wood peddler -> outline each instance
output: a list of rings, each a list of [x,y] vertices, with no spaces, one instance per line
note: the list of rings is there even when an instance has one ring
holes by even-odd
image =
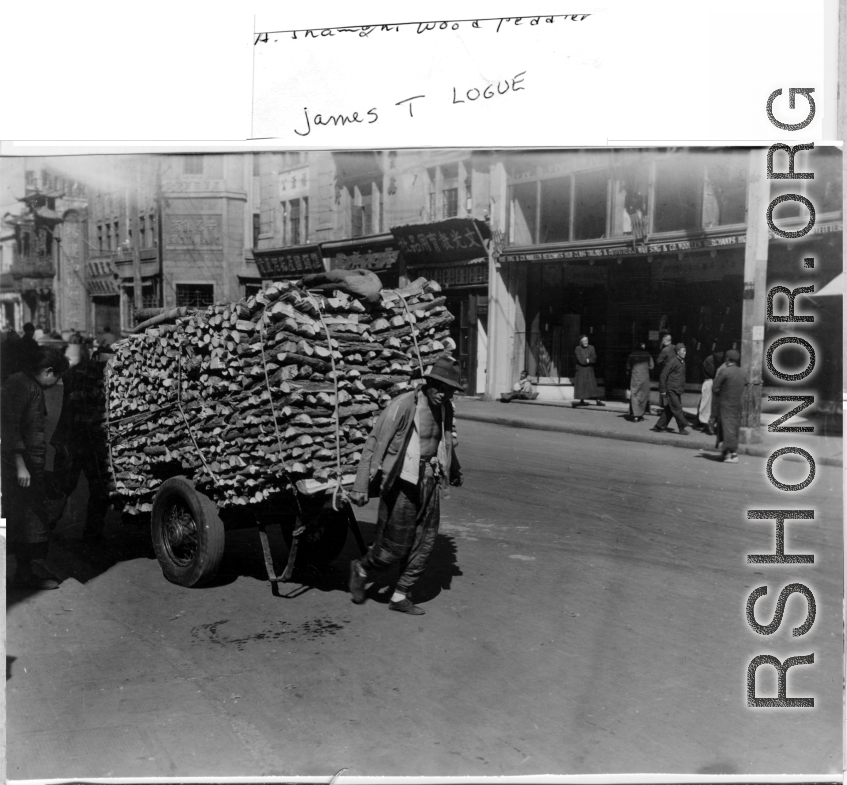
[[[352,484],[363,444],[378,413],[393,397],[412,387],[417,370],[455,347],[447,329],[453,316],[446,310],[438,283],[421,278],[401,290],[382,290],[379,303],[370,310],[348,294],[335,290],[328,296],[308,291],[289,281],[276,282],[255,295],[237,302],[216,304],[201,310],[179,309],[155,317],[112,346],[115,353],[106,370],[107,426],[112,493],[129,514],[149,512],[161,483],[177,475],[187,478],[221,509],[260,504],[276,494],[294,489],[307,494]]]

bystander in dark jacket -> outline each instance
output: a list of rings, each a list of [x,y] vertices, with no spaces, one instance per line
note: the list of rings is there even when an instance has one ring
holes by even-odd
[[[56,450],[54,473],[58,487],[68,498],[77,487],[81,473],[85,475],[88,486],[88,500],[86,517],[82,537],[84,541],[101,539],[109,502],[109,477],[104,374],[106,356],[101,354],[97,359],[84,359],[65,374],[63,380],[64,393],[61,414],[51,441]]]
[[[658,431],[666,431],[669,423],[672,418],[676,420],[680,434],[687,435],[691,432],[682,407],[682,396],[685,391],[686,370],[685,365],[686,348],[684,344],[680,343],[675,346],[675,354],[666,361],[660,375],[659,390],[665,403],[662,413],[654,429]]]
[[[13,374],[4,384],[0,393],[0,478],[2,485],[2,513],[7,523],[7,538],[17,558],[15,585],[32,588],[50,589],[59,587],[56,581],[36,576],[32,569],[32,561],[46,558],[51,520],[46,504],[47,492],[45,477],[47,442],[45,431],[46,407],[44,390],[56,384],[68,367],[67,359],[56,349],[41,346],[30,361],[26,370]]]

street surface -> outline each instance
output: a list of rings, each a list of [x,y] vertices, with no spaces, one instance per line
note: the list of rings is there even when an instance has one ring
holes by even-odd
[[[8,591],[7,640],[8,778],[126,776],[331,775],[344,767],[350,775],[515,775],[623,772],[718,774],[841,772],[842,696],[842,523],[840,470],[821,466],[810,488],[790,495],[769,485],[762,458],[743,456],[735,467],[671,447],[469,422],[461,426],[460,454],[466,481],[442,506],[442,524],[435,552],[413,598],[427,610],[422,618],[387,612],[392,580],[375,583],[364,606],[353,606],[345,589],[349,560],[358,553],[352,537],[329,572],[283,588],[275,598],[266,580],[258,535],[251,529],[229,532],[221,575],[212,587],[190,590],[167,583],[151,553],[148,533],[121,526],[111,513],[107,543],[85,549],[80,543],[84,488],[72,500],[49,563],[65,580],[58,591],[35,594]],[[746,666],[759,653],[785,657],[815,652],[815,664],[788,670],[788,697],[815,697],[814,709],[749,709],[746,705]],[[746,554],[773,552],[774,524],[746,521],[746,508],[815,508],[815,521],[786,523],[786,552],[815,554],[815,565],[746,565]],[[805,620],[805,598],[791,596],[779,631],[768,639],[754,633],[745,622],[746,597],[759,585],[770,587],[756,607],[759,623],[769,623],[781,587],[798,580],[814,590],[818,619],[802,639],[790,635]],[[806,464],[785,462],[777,468],[782,482],[800,482]],[[775,696],[774,669],[762,667],[758,680],[760,696]],[[376,505],[357,511],[367,543],[372,537]],[[278,564],[286,554],[279,535],[275,537]]]

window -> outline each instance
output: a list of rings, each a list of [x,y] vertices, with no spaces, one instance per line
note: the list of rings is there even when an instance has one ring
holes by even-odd
[[[111,252],[112,248],[112,235],[111,224],[107,223],[105,226],[106,232],[106,250]]]
[[[104,243],[103,232],[103,225],[98,223],[97,228],[97,246],[98,250],[102,252],[104,249],[103,241]]]
[[[691,157],[683,154],[677,154],[657,163],[656,170],[654,222],[654,231],[658,232],[699,229],[701,225],[701,216],[704,172],[701,164]]]
[[[579,174],[574,177],[574,225],[573,230],[574,240],[584,240],[601,238],[606,235],[607,201],[607,173],[604,169],[596,172],[590,172]]]
[[[746,193],[747,189],[746,172],[748,162],[746,155],[723,154],[707,162],[704,196],[704,227],[743,223],[746,215]]]
[[[308,243],[309,237],[309,202],[308,197],[302,197],[303,215],[303,241]]]
[[[182,307],[184,306],[205,307],[214,303],[214,284],[176,284],[176,307]]]
[[[260,213],[253,213],[252,218],[252,247],[257,248],[259,243],[260,227]]]
[[[25,182],[27,187],[35,188],[36,182],[35,172],[31,170],[26,170],[25,175]]]
[[[429,198],[428,207],[429,205],[429,218],[431,221],[436,219],[436,195],[434,191],[430,191],[428,196]]]
[[[365,236],[373,232],[374,214],[374,202],[379,193],[375,184],[368,183],[357,187],[354,190],[352,211],[351,215],[352,233],[353,237]]]
[[[829,148],[819,147],[805,154],[809,163],[804,167],[798,165],[794,168],[799,171],[813,171],[816,177],[812,180],[799,181],[806,185],[806,196],[815,207],[816,213],[823,214],[842,210],[842,151],[838,148]],[[797,160],[798,164],[802,160],[798,155]],[[804,209],[803,216],[808,216]]]
[[[541,193],[540,204],[541,210],[539,243],[563,242],[570,239],[571,180],[568,176],[541,181]]]
[[[155,213],[150,213],[149,218],[149,222],[151,242],[151,246],[155,248],[158,246],[158,237],[157,228],[156,217]]]
[[[512,210],[510,239],[512,244],[521,245],[536,243],[536,231],[538,211],[538,185],[536,181],[512,185],[512,197],[511,204]]]
[[[114,231],[114,237],[115,249],[119,251],[121,241],[120,239],[119,226],[119,222],[115,221],[113,225]]]
[[[254,153],[252,156],[252,162],[253,176],[256,177],[260,176],[260,158],[258,153]]]
[[[300,218],[301,214],[300,209],[300,200],[293,200],[289,203],[290,207],[289,211],[290,229],[290,241],[292,245],[298,245],[301,241],[301,235]]]
[[[139,247],[142,249],[147,248],[146,229],[146,216],[141,215],[143,216],[139,216]]]
[[[444,218],[456,217],[458,214],[458,188],[454,187],[455,188],[445,188],[443,191],[443,206]]]
[[[244,293],[245,298],[253,296],[257,294],[262,290],[263,286],[259,283],[244,283],[243,287]]]
[[[189,175],[202,175],[204,170],[204,155],[189,155],[184,158],[184,174]]]

